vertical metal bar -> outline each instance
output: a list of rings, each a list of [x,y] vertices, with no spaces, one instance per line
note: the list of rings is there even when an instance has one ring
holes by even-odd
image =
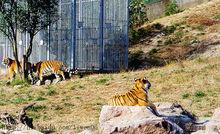
[[[99,24],[99,36],[100,40],[99,38],[100,52],[100,70],[104,70],[104,59],[105,61],[104,57],[104,53],[103,38],[103,28],[104,14],[104,0],[100,0],[100,9]]]
[[[6,37],[4,36],[3,36],[5,39],[5,52],[3,56],[3,57],[7,57],[8,56],[7,53],[8,46]]]
[[[47,30],[48,34],[48,38],[47,49],[47,60],[50,60],[50,35],[51,37],[50,32],[50,24],[47,29],[48,31]]]
[[[59,8],[60,20],[58,20],[58,29],[57,27],[58,33],[58,40],[57,41],[58,45],[57,43],[58,47],[57,45],[58,50],[57,55],[58,53],[57,57],[58,55],[57,59],[61,61],[62,61],[63,57],[62,59],[63,55],[62,57],[62,47],[61,49],[62,45],[62,29],[63,31],[62,26],[62,20],[63,22],[62,17],[63,17],[62,10],[62,4],[61,0],[60,0],[59,4]]]
[[[125,50],[125,68],[128,69],[128,47],[129,41],[128,37],[129,25],[129,6],[130,0],[125,0],[127,1],[126,4],[126,42],[125,47],[126,45]]]
[[[72,0],[71,11],[71,35],[72,33],[71,38],[71,45],[72,43],[71,48],[71,53],[70,51],[71,57],[71,68],[76,69],[76,64],[75,66],[76,58],[75,54],[76,40],[76,0]]]

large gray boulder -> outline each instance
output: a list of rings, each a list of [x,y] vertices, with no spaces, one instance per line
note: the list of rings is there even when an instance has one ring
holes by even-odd
[[[100,133],[105,134],[125,134],[123,133],[130,134],[134,133],[141,134],[143,133],[148,134],[153,133],[160,134],[169,132],[181,134],[182,133],[190,133],[193,131],[197,131],[197,128],[199,128],[195,123],[196,120],[193,115],[188,112],[181,107],[181,106],[177,104],[167,103],[157,103],[156,105],[158,110],[162,117],[158,117],[153,114],[150,109],[146,108],[147,107],[133,106],[103,106],[101,112],[99,120],[99,129]]]

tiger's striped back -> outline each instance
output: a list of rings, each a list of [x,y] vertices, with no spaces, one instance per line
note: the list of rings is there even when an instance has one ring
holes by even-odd
[[[61,61],[51,60],[47,60],[49,61],[41,61],[33,65],[32,70],[33,68],[33,72],[37,73],[37,77],[39,77],[40,81],[43,81],[43,77],[46,76],[48,76],[53,74],[57,75],[55,76],[58,77],[62,76],[63,81],[65,79],[64,72],[67,71],[67,68],[65,64]]]

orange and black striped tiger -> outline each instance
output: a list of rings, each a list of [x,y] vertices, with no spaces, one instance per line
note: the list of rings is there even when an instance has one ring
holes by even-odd
[[[12,82],[16,75],[16,74],[21,73],[22,73],[23,65],[22,67],[23,63],[24,62],[19,62],[20,64],[19,70],[18,68],[17,70],[18,66],[19,65],[17,65],[15,60],[12,59],[7,57],[8,58],[3,58],[2,63],[7,66],[9,75],[10,82]],[[32,80],[32,76],[31,73],[32,75],[31,69],[32,71],[31,67],[31,63],[29,61],[27,64],[28,68],[28,72],[30,75],[30,76]]]
[[[118,106],[145,106],[150,107],[157,116],[159,116],[159,114],[156,109],[156,107],[149,99],[148,90],[150,89],[151,85],[151,83],[146,78],[135,79],[135,83],[133,89],[126,93],[122,95],[116,95],[111,98],[108,103],[109,105]]]
[[[44,80],[43,81],[43,77],[52,75],[53,74],[54,74],[56,78],[61,78],[57,81],[58,83],[61,79],[64,80],[65,80],[65,76],[64,74],[67,70],[67,66],[61,61],[52,60],[48,60],[46,61],[41,61],[32,65],[32,70],[37,76],[40,80],[40,83],[41,85]]]

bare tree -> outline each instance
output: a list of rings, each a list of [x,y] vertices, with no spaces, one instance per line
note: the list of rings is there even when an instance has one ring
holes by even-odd
[[[28,74],[27,71],[27,65],[28,59],[32,53],[33,41],[36,34],[43,29],[47,28],[50,25],[58,20],[58,8],[59,0],[22,0],[22,1],[19,5],[19,11],[18,9],[19,17],[18,19],[19,23],[18,22],[20,31],[23,32],[27,32],[29,36],[29,42],[28,47],[24,56],[23,55],[24,65],[23,71],[24,73],[24,78],[27,78]]]
[[[0,32],[2,33],[8,38],[12,45],[14,58],[19,66],[19,71],[20,73],[20,68],[21,66],[18,59],[17,38],[17,31],[23,32],[27,32],[29,36],[29,44],[25,54],[23,57],[24,58],[23,67],[24,78],[26,79],[28,76],[27,63],[30,56],[32,52],[33,42],[35,35],[41,30],[46,28],[54,22],[58,20],[58,8],[59,0],[17,0],[19,1],[13,0],[0,0]]]

